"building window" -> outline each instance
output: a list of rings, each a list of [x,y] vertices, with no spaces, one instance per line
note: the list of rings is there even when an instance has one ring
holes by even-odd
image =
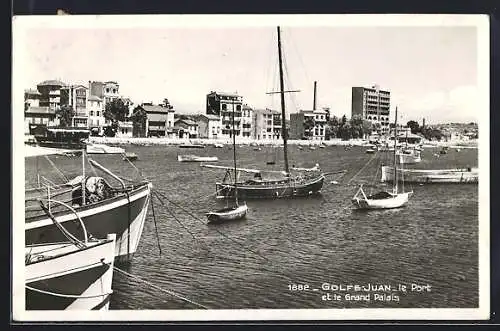
[[[227,110],[227,105],[226,104],[222,104],[221,106],[222,110]]]
[[[237,105],[236,108],[236,110],[240,111],[241,109],[241,105]]]
[[[93,116],[94,115],[94,111],[90,111],[90,116]]]
[[[106,93],[109,93],[110,89],[108,88],[106,88]]]
[[[113,93],[116,93],[116,89],[113,89]]]
[[[98,111],[97,110],[96,114],[99,118],[100,115],[100,112]]]

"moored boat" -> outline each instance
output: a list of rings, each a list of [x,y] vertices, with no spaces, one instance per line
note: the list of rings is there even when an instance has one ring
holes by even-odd
[[[216,162],[218,161],[218,157],[204,156],[199,156],[188,154],[190,155],[178,155],[178,161],[181,162]]]
[[[27,245],[25,249],[25,300],[26,310],[108,310],[112,289],[112,282],[114,262],[115,242],[116,235],[111,234],[105,239],[97,239],[81,242],[81,246],[69,241],[34,245]]]
[[[363,189],[363,185],[361,185],[351,200],[354,206],[359,209],[369,210],[376,209],[389,209],[402,207],[406,205],[413,194],[414,191],[404,192],[404,180],[403,176],[397,176],[397,172],[394,172],[395,179],[393,182],[393,186],[391,191],[383,190],[373,194],[367,195]],[[396,106],[395,115],[395,120],[393,161],[394,169],[397,169],[397,153],[396,149],[397,139],[396,141],[397,133],[397,116],[398,112]],[[403,191],[400,193],[398,183],[399,179],[401,179],[403,183]]]
[[[87,154],[121,154],[125,153],[125,149],[124,149],[120,147],[110,146],[104,144],[100,144],[88,142],[86,144],[86,150]]]
[[[458,168],[454,169],[437,169],[433,170],[421,169],[397,169],[398,175],[403,175],[406,182],[419,183],[478,183],[479,175],[478,168]],[[382,171],[381,182],[392,182],[394,177],[394,168],[390,166],[382,166]]]
[[[205,148],[205,145],[201,144],[197,144],[187,143],[189,144],[184,144],[177,146],[180,148]]]
[[[420,163],[421,161],[421,152],[415,149],[402,149],[397,151],[396,150],[396,155],[400,164],[413,164]]]
[[[132,152],[126,152],[124,156],[123,155],[123,160],[125,161],[129,160],[127,161],[134,161],[138,160],[138,155],[136,153]]]
[[[221,223],[231,221],[239,220],[245,218],[247,213],[248,208],[246,203],[235,206],[229,207],[206,213],[207,218],[210,223]]]

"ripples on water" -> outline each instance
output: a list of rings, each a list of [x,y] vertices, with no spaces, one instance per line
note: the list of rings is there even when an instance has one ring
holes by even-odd
[[[219,164],[232,166],[232,151],[227,146],[223,149],[181,150],[176,147],[154,146],[148,147],[128,146],[127,150],[138,154],[140,159],[135,164],[157,189],[199,217],[195,219],[172,205],[167,206],[193,235],[187,232],[158,201],[154,200],[160,242],[163,254],[159,254],[151,212],[145,226],[139,247],[131,264],[122,268],[163,288],[171,290],[212,309],[265,308],[334,308],[353,307],[472,308],[478,306],[478,185],[413,185],[414,194],[408,206],[402,209],[364,212],[352,210],[350,200],[360,182],[373,183],[379,164],[377,158],[348,185],[329,184],[332,179],[346,184],[373,156],[364,153],[364,147],[346,151],[341,147],[299,151],[294,145],[290,149],[290,164],[300,167],[311,167],[318,161],[324,171],[348,170],[343,178],[333,177],[327,179],[321,196],[305,199],[262,201],[248,200],[249,211],[246,220],[218,225],[207,225],[203,213],[224,205],[211,196],[215,191],[215,181],[223,178],[224,170],[200,168],[199,164],[177,162],[177,153],[219,156]],[[288,284],[302,283],[321,290],[321,283],[344,284],[431,284],[431,292],[400,294],[400,302],[321,301],[323,291],[289,292]],[[131,279],[115,273],[111,309],[190,309],[197,307]],[[426,149],[419,168],[441,168],[477,166],[477,149],[450,150],[448,154],[437,157],[432,154],[437,150]],[[250,147],[238,147],[238,166],[281,169],[281,149],[268,147],[256,152]],[[135,170],[118,156],[94,156],[97,161],[124,176],[137,177]],[[27,160],[27,180],[33,181],[36,167],[57,178],[57,173],[49,169],[47,161],[42,158],[38,162]],[[78,160],[52,156],[52,160],[67,174],[78,175]],[[265,161],[278,154],[277,165],[267,166]]]

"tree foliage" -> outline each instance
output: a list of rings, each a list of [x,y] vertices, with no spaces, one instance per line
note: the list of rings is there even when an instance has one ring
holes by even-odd
[[[411,120],[407,122],[407,127],[409,127],[410,128],[412,133],[415,134],[420,132],[420,128],[419,123],[413,120]]]
[[[75,115],[75,112],[72,106],[68,105],[62,105],[60,108],[56,109],[55,114],[58,119],[59,119],[60,125],[60,126],[64,127],[68,127],[71,126],[72,120],[72,119]]]
[[[128,106],[124,103],[122,99],[116,98],[110,102],[106,103],[105,109],[103,113],[105,119],[110,120],[112,124],[112,128],[116,131],[118,128],[118,121],[125,121],[127,118],[129,110]]]

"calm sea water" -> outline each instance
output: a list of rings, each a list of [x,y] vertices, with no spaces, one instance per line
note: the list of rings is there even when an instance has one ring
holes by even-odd
[[[360,308],[364,307],[461,308],[478,308],[478,185],[444,184],[413,185],[414,194],[408,206],[401,209],[363,212],[353,210],[350,203],[359,183],[376,183],[381,158],[376,157],[360,172],[372,156],[364,152],[365,148],[355,147],[348,151],[335,146],[314,150],[298,150],[296,146],[290,146],[290,164],[300,167],[312,167],[317,161],[324,171],[347,170],[346,175],[328,176],[321,196],[304,199],[261,201],[248,201],[249,211],[246,220],[218,225],[207,225],[203,214],[225,204],[214,198],[216,180],[222,179],[224,170],[202,168],[197,163],[177,163],[177,154],[218,155],[220,164],[232,166],[232,152],[231,148],[190,150],[162,146],[127,146],[127,151],[138,153],[140,159],[134,163],[153,183],[155,188],[181,207],[153,200],[162,255],[159,251],[151,210],[137,251],[132,262],[121,268],[162,288],[170,290],[210,308],[217,309],[261,308]],[[111,309],[192,309],[197,307],[115,272]],[[447,155],[435,156],[437,149],[425,149],[419,168],[443,168],[477,166],[477,149],[451,149]],[[255,152],[252,147],[242,146],[237,148],[238,166],[277,169],[282,168],[282,148],[265,147]],[[94,156],[97,161],[123,176],[139,177],[134,168],[117,156]],[[33,181],[36,168],[57,179],[58,173],[52,170],[47,159],[26,162],[26,181]],[[81,164],[78,160],[60,156],[50,157],[66,175],[78,175]],[[369,284],[377,287],[370,292],[354,291],[354,284],[366,288]],[[370,295],[370,301],[365,301],[366,297],[353,297],[361,300],[347,300],[346,295]],[[340,295],[341,301],[325,300],[327,293]],[[294,291],[293,284],[308,285],[309,290]],[[266,166],[266,160],[277,158],[274,166]],[[325,283],[333,285],[333,290],[323,289]],[[407,286],[407,292],[401,291],[401,286]],[[185,209],[197,217],[186,214]]]

